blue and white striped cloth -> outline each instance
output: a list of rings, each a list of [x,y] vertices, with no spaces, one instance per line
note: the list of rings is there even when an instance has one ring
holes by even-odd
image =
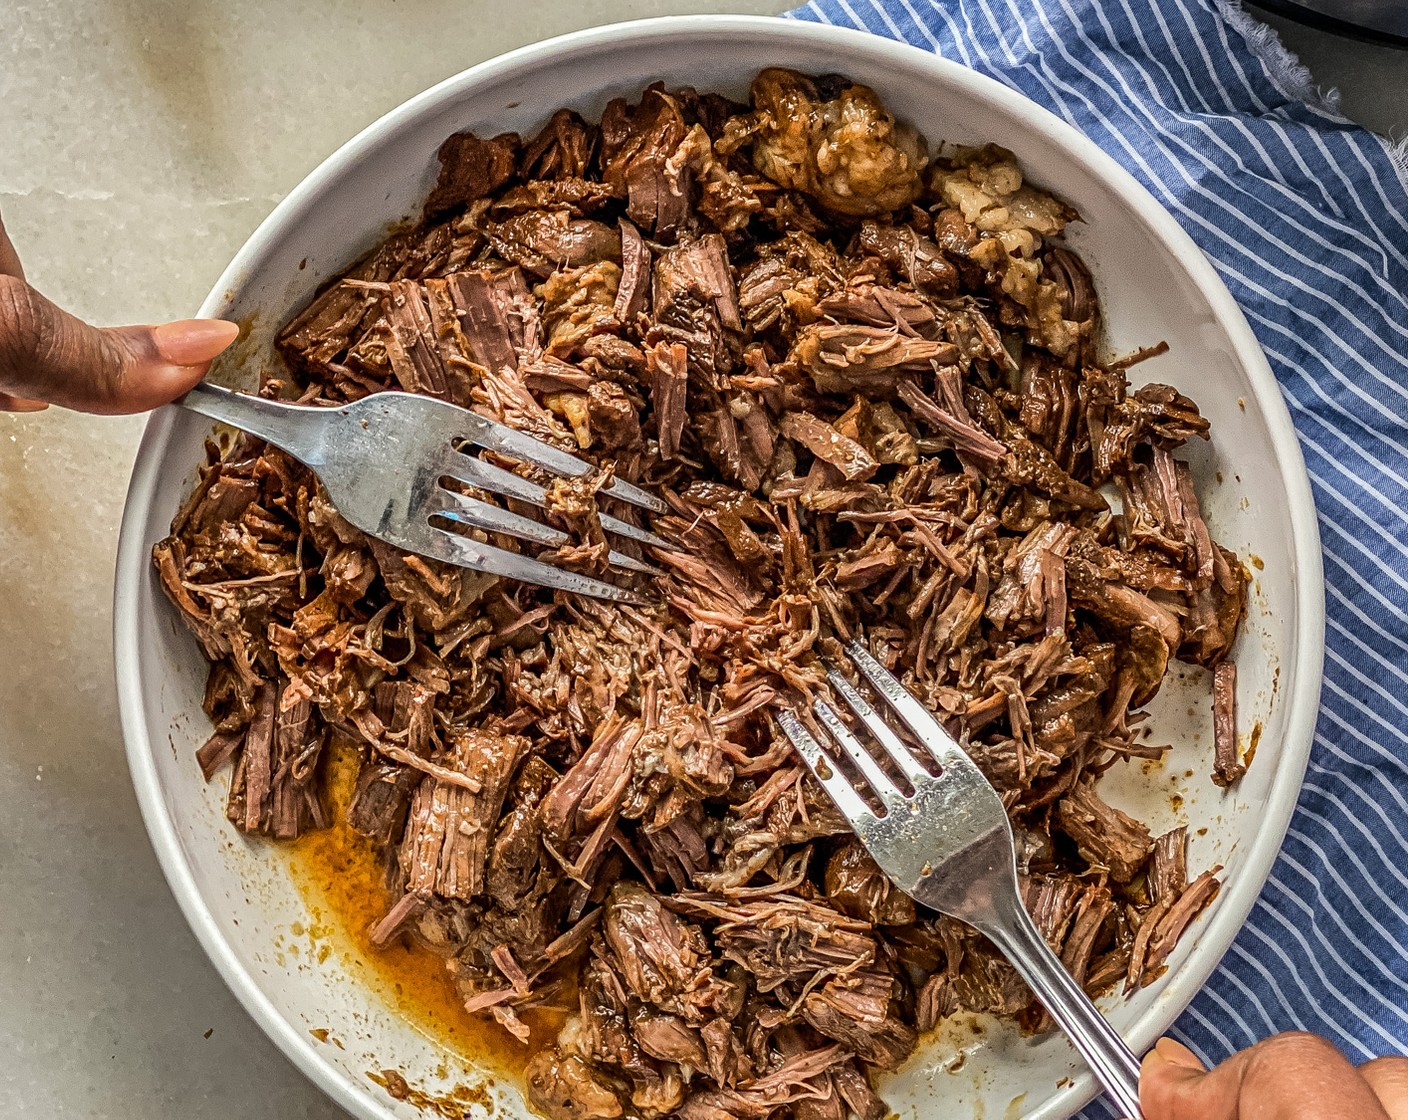
[[[1080,129],[1134,174],[1169,209],[1212,260],[1245,312],[1272,363],[1297,428],[1313,484],[1324,548],[1328,616],[1324,700],[1304,790],[1281,856],[1246,929],[1174,1031],[1205,1059],[1215,1061],[1280,1029],[1307,1029],[1331,1038],[1354,1060],[1408,1050],[1408,242],[1408,161],[1403,150],[1348,122],[1311,89],[1306,75],[1266,28],[1229,3],[1216,0],[814,0],[792,17],[860,28],[939,53],[1015,88]],[[1110,1115],[1099,1103],[1086,1116]]]

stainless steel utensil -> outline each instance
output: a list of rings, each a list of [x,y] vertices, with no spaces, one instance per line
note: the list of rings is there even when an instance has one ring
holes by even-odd
[[[441,520],[546,546],[557,546],[569,541],[566,534],[534,519],[444,487],[445,478],[541,508],[548,504],[544,488],[471,453],[478,448],[567,477],[580,477],[592,471],[587,463],[523,433],[436,398],[400,392],[378,392],[342,407],[301,406],[238,393],[202,382],[178,402],[186,408],[257,435],[305,464],[321,479],[335,508],[360,530],[400,548],[452,564],[529,583],[614,601],[639,602],[639,597],[627,589],[489,544],[439,526]],[[626,481],[615,480],[600,493],[639,508],[665,513],[664,502]],[[658,548],[672,548],[668,542],[647,530],[603,513],[600,519],[605,532]],[[608,559],[613,568],[658,575],[658,570],[641,560],[613,550]]]
[[[919,741],[940,770],[935,777],[844,676],[828,668],[829,683],[878,744],[880,761],[825,700],[817,699],[812,710],[833,744],[825,750],[793,711],[778,712],[778,723],[884,873],[916,901],[974,926],[1003,952],[1054,1019],[1065,1030],[1123,1116],[1139,1120],[1139,1062],[1062,965],[1028,915],[1018,891],[1013,833],[997,792],[936,718],[857,642],[845,646],[858,671]],[[879,807],[873,810],[857,787],[835,764],[844,757],[857,771]]]

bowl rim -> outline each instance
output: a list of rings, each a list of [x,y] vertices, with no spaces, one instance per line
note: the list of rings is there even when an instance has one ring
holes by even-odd
[[[578,54],[641,46],[652,41],[743,36],[808,43],[931,68],[935,75],[1008,114],[1037,121],[1082,171],[1108,186],[1164,245],[1199,288],[1251,383],[1256,406],[1264,418],[1289,501],[1296,596],[1295,694],[1283,695],[1289,734],[1278,760],[1279,777],[1262,812],[1259,844],[1252,845],[1241,873],[1200,931],[1200,943],[1211,948],[1186,962],[1127,1040],[1139,1054],[1179,1016],[1215,970],[1245,922],[1277,858],[1301,789],[1313,739],[1322,677],[1325,623],[1322,557],[1311,487],[1291,418],[1267,359],[1232,294],[1194,241],[1143,185],[1081,132],[1015,90],[958,63],[910,45],[859,30],[769,16],[691,15],[630,20],[576,31],[517,48],[448,77],[390,110],[338,147],[280,201],[240,248],[198,310],[199,316],[218,317],[266,246],[311,209],[338,179],[396,131],[476,85]],[[147,724],[139,667],[141,655],[140,581],[151,577],[143,531],[149,520],[160,466],[179,412],[169,405],[151,415],[138,447],[120,528],[114,583],[114,654],[120,721],[132,781],[146,829],[168,884],[198,941],[235,997],[277,1047],[334,1102],[365,1120],[390,1120],[391,1105],[329,1063],[310,1039],[279,1013],[235,955],[202,895],[166,807]],[[1032,1120],[1067,1118],[1096,1095],[1094,1077],[1087,1071],[1049,1096]]]

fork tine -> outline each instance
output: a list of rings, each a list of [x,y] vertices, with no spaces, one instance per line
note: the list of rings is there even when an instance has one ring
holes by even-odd
[[[543,468],[566,477],[580,477],[591,472],[593,467],[582,460],[512,428],[470,412],[466,418],[464,438],[478,446]],[[631,483],[616,478],[603,492],[621,501],[661,514],[669,512],[663,501]]]
[[[825,700],[817,699],[812,706],[814,711],[838,745],[858,768],[872,790],[881,801],[888,806],[899,803],[904,796],[891,777],[885,773],[868,750],[844,723],[834,709]]]
[[[547,496],[544,488],[499,466],[453,450],[443,463],[443,473],[462,482],[542,508],[547,506]],[[609,515],[601,514],[600,521],[604,530],[651,546],[671,551],[676,547],[650,531],[629,524]]]
[[[792,711],[782,710],[776,713],[776,721],[792,745],[843,815],[854,823],[876,820],[875,816],[843,774],[833,765],[821,747]]]
[[[636,541],[642,544],[668,551],[678,551],[677,547],[650,531],[630,524],[607,514],[598,514],[603,530]]]
[[[418,540],[411,545],[412,550],[430,555],[445,562],[507,578],[587,596],[641,606],[643,598],[624,588],[587,576],[559,568],[519,553],[499,548],[428,524],[423,526],[430,537],[426,540]]]
[[[543,523],[473,497],[437,487],[427,506],[427,514],[439,514],[463,524],[490,532],[502,533],[519,539],[550,546],[558,546],[570,540],[567,534]]]
[[[852,641],[845,644],[846,650],[860,673],[889,704],[914,733],[933,757],[943,765],[955,765],[970,761],[967,755],[937,719],[886,669],[858,642]]]
[[[848,680],[833,668],[828,668],[827,675],[832,686],[880,744],[889,758],[912,785],[933,777],[921,767],[911,752]]]
[[[546,505],[546,492],[544,488],[505,469],[472,456],[452,451],[446,457],[440,469],[444,475],[487,491],[540,507]]]
[[[556,547],[570,540],[567,534],[543,523],[469,496],[438,488],[428,504],[427,514],[440,515],[460,523],[489,532],[501,533],[523,540]],[[650,575],[662,575],[660,568],[614,550],[608,554],[608,562],[614,567]]]
[[[608,562],[613,567],[627,570],[646,575],[659,576],[664,575],[663,570],[653,565],[624,553],[613,550],[608,553]]]

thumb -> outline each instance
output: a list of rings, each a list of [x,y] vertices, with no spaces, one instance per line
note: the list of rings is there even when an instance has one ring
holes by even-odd
[[[179,397],[203,376],[212,360],[238,336],[238,326],[221,320],[186,320],[163,325],[96,329],[62,310],[15,275],[0,275],[0,408],[34,409],[44,402],[103,415],[146,411]]]
[[[1237,1120],[1236,1085],[1230,1101],[1220,1099],[1219,1085],[1208,1087],[1208,1075],[1200,1060],[1187,1047],[1173,1039],[1165,1037],[1160,1039],[1141,1064],[1140,1085],[1140,1101],[1147,1120],[1185,1120]]]
[[[1139,1097],[1147,1120],[1389,1120],[1369,1083],[1330,1042],[1312,1035],[1293,1032],[1277,1035],[1233,1056],[1208,1073],[1189,1049],[1170,1039],[1161,1039],[1142,1065]]]

